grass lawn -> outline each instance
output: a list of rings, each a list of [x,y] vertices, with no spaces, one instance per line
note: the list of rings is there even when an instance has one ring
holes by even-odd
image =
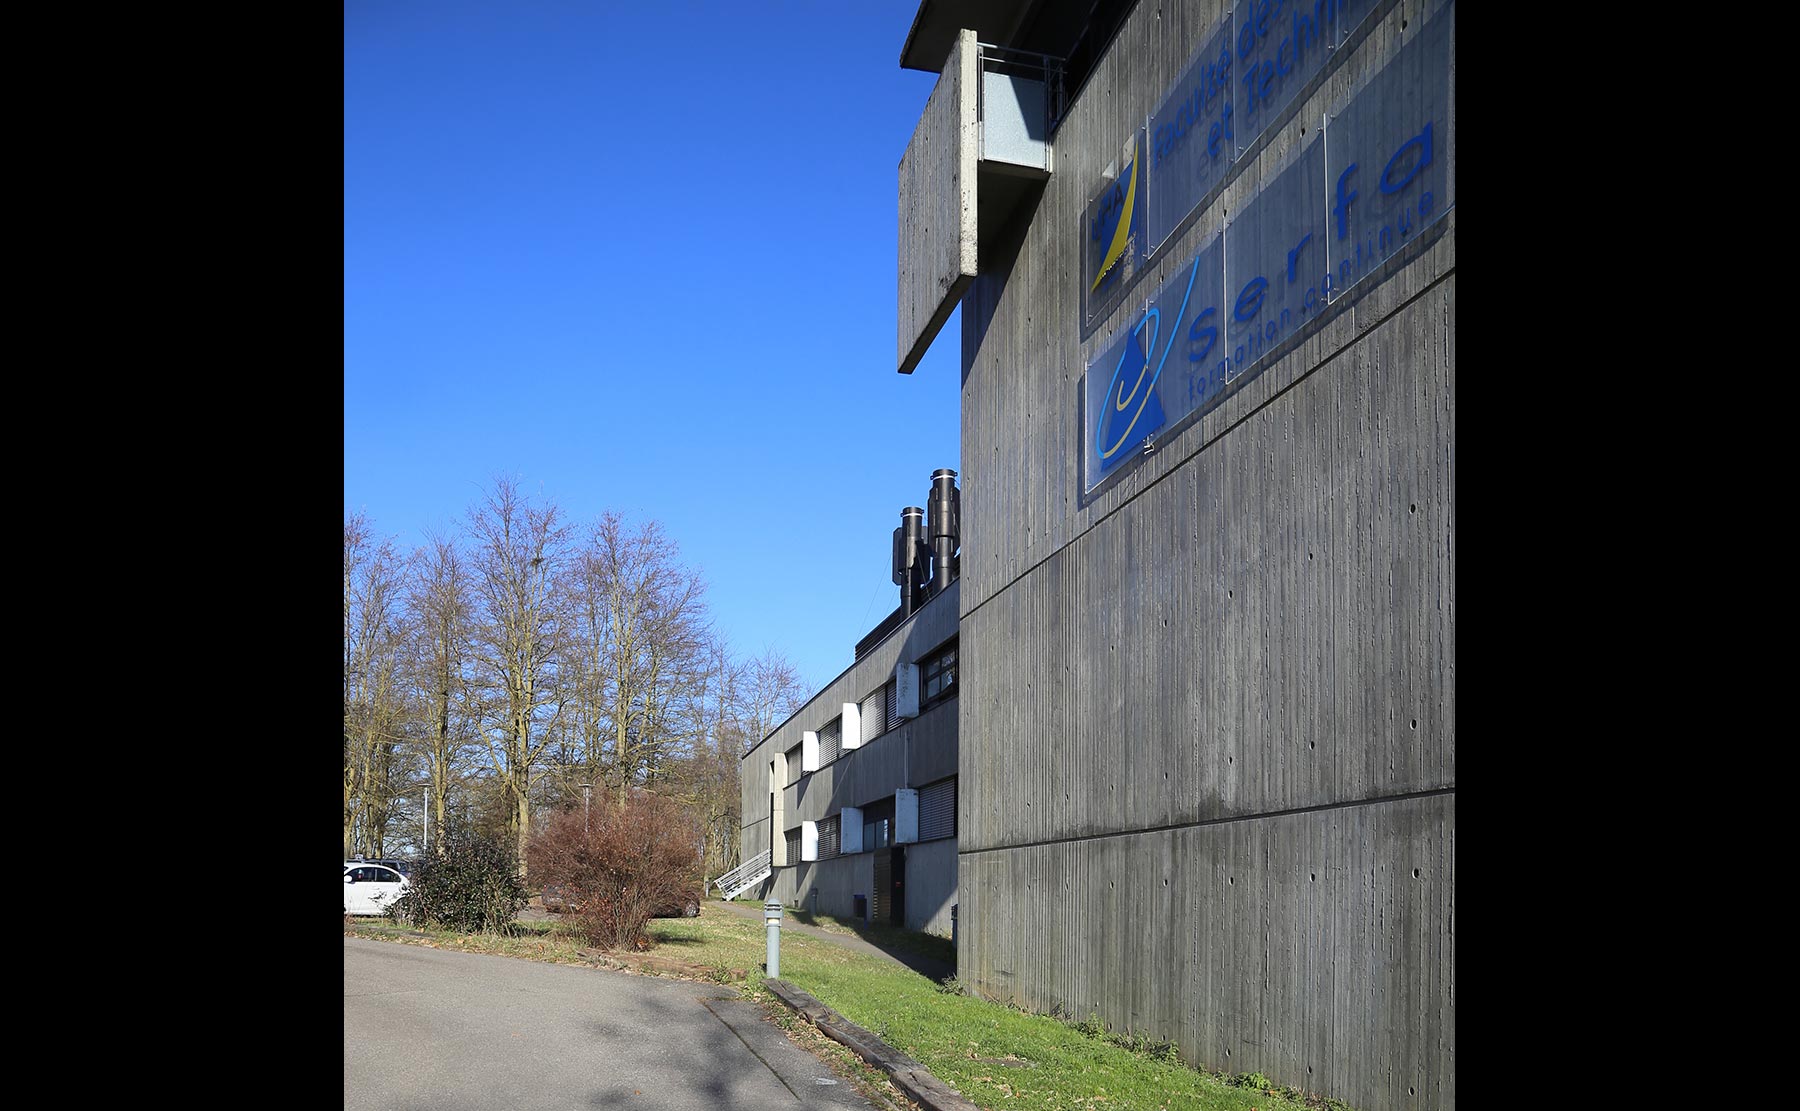
[[[1180,1063],[1169,1049],[1109,1035],[1096,1024],[1071,1024],[954,992],[902,966],[794,932],[782,935],[781,976],[909,1055],[981,1107],[1053,1111],[1119,1108],[1296,1111],[1308,1106],[1288,1096],[1234,1084]],[[654,956],[694,965],[698,977],[730,982],[734,969],[744,971],[743,992],[768,1001],[770,994],[761,987],[765,940],[763,924],[708,904],[697,919],[653,919],[648,931],[657,942]],[[509,935],[475,935],[409,930],[380,920],[362,920],[346,930],[357,935],[572,964],[595,964],[597,956],[561,922],[520,922]],[[877,935],[862,926],[789,913],[791,918],[888,944],[902,939]],[[918,951],[937,957],[948,952],[948,941],[911,934]]]

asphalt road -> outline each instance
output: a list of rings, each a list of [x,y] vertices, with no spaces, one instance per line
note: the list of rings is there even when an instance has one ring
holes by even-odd
[[[871,1106],[824,1062],[801,1049],[731,990],[694,983],[346,937],[345,944],[345,1111],[615,1108],[638,1109],[804,1109],[808,1111],[870,1111]]]

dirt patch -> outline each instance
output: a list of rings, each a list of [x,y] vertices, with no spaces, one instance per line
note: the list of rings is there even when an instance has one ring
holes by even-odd
[[[609,952],[591,948],[581,948],[578,953],[583,959],[607,968],[710,982],[739,982],[747,979],[747,970],[740,968],[724,968],[698,964],[652,953]]]

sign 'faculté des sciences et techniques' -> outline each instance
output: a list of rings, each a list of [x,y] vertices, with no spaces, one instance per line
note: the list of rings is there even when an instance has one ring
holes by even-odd
[[[1201,217],[1217,224],[1185,260],[1089,362],[1083,385],[1084,489],[1092,490],[1153,435],[1161,435],[1215,407],[1250,378],[1270,352],[1305,325],[1328,315],[1344,294],[1453,206],[1450,143],[1455,10],[1453,1],[1440,6],[1336,112],[1330,112],[1267,183],[1232,212]],[[1191,213],[1231,175],[1232,166],[1347,41],[1377,4],[1375,0],[1244,0],[1197,50],[1179,81],[1114,163],[1121,169],[1093,196],[1084,214],[1083,325],[1089,328],[1123,303],[1132,276],[1164,256]]]

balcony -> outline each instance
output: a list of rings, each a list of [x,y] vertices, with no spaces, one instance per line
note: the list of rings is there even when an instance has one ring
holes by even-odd
[[[1060,63],[1043,55],[978,44],[974,30],[960,30],[899,166],[898,371],[911,374],[976,275],[983,236],[994,237],[1021,203],[1036,196],[1052,171],[1051,131],[1063,106]]]

